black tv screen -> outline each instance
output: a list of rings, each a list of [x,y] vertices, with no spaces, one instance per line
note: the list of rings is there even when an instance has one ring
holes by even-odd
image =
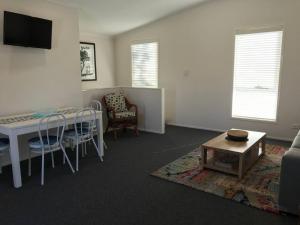
[[[19,46],[40,48],[47,49],[51,49],[52,39],[52,21],[44,19],[29,16],[15,13],[6,11],[4,11],[4,27],[3,36],[4,44],[11,45]]]

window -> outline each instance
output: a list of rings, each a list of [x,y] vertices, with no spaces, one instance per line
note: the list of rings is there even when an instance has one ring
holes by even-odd
[[[152,43],[148,43],[136,44],[131,46],[132,62],[132,86],[135,87],[157,88],[158,86],[158,45],[157,41]]]
[[[275,122],[277,118],[277,113],[279,90],[279,81],[281,61],[282,41],[283,31],[273,31],[267,32],[241,34],[235,36],[235,54],[234,77],[233,92],[232,113],[232,117],[237,118],[243,118],[257,120],[271,121]]]

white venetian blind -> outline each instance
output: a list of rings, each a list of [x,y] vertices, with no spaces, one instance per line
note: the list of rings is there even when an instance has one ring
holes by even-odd
[[[134,87],[138,87],[157,88],[158,86],[158,45],[157,41],[152,43],[148,43],[136,44],[131,46],[132,64],[132,86]]]
[[[255,119],[269,121],[276,121],[277,117],[277,111],[279,91],[279,81],[281,61],[282,41],[283,31],[273,31],[271,32],[265,32],[245,34],[237,34],[235,40],[235,55],[234,76],[233,95],[232,116],[236,118],[242,118]]]

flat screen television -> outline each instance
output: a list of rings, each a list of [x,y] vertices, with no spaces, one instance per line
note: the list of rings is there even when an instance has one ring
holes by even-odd
[[[6,11],[4,11],[4,20],[3,41],[5,45],[10,45],[39,48],[46,49],[51,49],[52,41],[52,21],[20,14]]]

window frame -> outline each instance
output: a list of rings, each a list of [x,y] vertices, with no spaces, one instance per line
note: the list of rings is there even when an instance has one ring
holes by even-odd
[[[160,66],[160,43],[158,39],[146,39],[142,40],[138,40],[134,41],[131,42],[129,47],[130,61],[130,67],[131,87],[133,88],[137,88],[158,89],[160,86],[159,76]],[[132,51],[132,47],[133,45],[144,44],[149,44],[151,43],[157,43],[157,77],[156,75],[157,83],[157,87],[134,87],[133,84],[133,68]]]
[[[283,25],[280,25],[276,26],[259,28],[237,29],[235,31],[233,37],[233,59],[232,63],[233,67],[232,74],[231,103],[231,107],[230,118],[231,120],[235,120],[253,122],[272,124],[278,124],[279,113],[280,103],[281,94],[281,90],[283,63],[283,56],[285,44],[285,30]],[[277,103],[276,112],[276,116],[275,120],[263,118],[257,118],[237,116],[233,116],[233,107],[234,85],[235,59],[236,39],[236,35],[247,34],[263,33],[268,32],[275,32],[278,31],[282,31],[282,40],[280,66],[279,75],[278,86]]]

